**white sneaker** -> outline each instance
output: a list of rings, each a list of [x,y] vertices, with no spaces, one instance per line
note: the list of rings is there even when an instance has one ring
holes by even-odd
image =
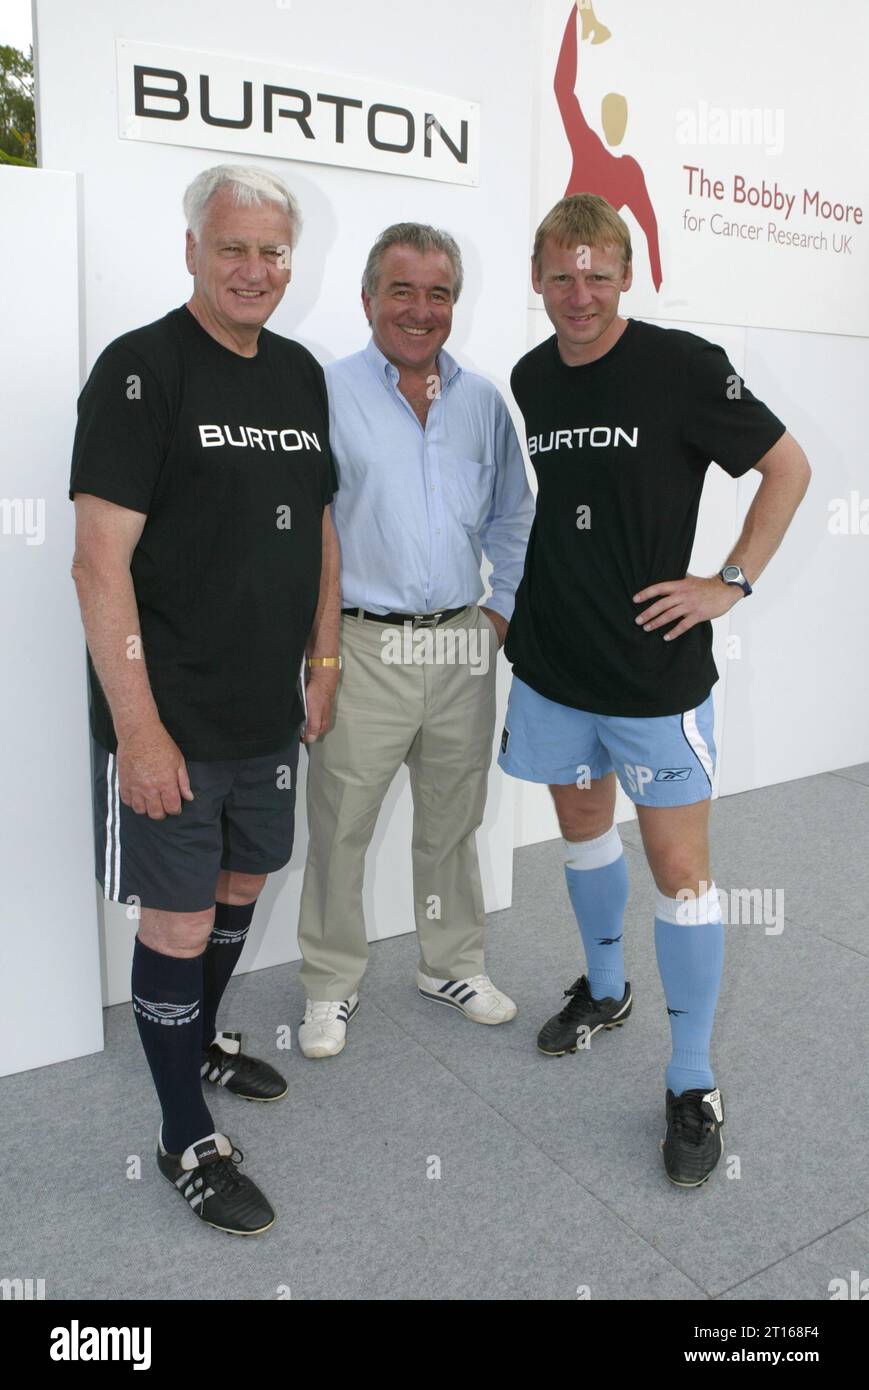
[[[330,1002],[306,1000],[305,1017],[298,1030],[298,1040],[301,1051],[306,1058],[323,1058],[337,1055],[343,1050],[346,1040],[347,1024],[359,1008],[359,993],[355,993],[347,1000]]]
[[[495,987],[487,975],[481,974],[461,981],[436,979],[428,976],[417,970],[417,987],[422,996],[436,1002],[458,1008],[473,1021],[484,1024],[500,1024],[511,1020],[517,1015],[517,1006],[514,1001]]]

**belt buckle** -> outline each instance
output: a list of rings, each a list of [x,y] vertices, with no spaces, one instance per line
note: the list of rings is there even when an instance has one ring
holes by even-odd
[[[414,615],[413,620],[413,629],[415,630],[419,627],[424,627],[433,628],[437,626],[442,614],[443,610],[429,615],[424,614],[420,615]]]

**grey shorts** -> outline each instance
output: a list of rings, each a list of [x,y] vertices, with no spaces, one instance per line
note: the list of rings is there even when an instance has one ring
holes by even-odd
[[[95,835],[95,872],[106,898],[135,906],[175,912],[198,912],[214,905],[217,876],[221,869],[259,875],[277,871],[289,861],[293,846],[300,731],[284,749],[258,758],[186,763],[194,801],[182,801],[181,813],[156,820],[135,812],[119,800],[117,758],[92,739],[93,800]]]

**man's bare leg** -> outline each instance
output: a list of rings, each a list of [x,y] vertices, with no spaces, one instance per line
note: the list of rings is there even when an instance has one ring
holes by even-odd
[[[573,784],[563,785],[550,785],[549,790],[552,795],[562,835],[566,841],[579,842],[596,838],[608,831],[613,824],[616,793],[616,775],[612,773],[605,777],[593,780],[587,787],[579,787]]]

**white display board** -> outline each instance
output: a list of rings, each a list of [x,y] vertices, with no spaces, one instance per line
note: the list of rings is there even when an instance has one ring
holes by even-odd
[[[540,123],[532,212],[533,226],[565,192],[595,192],[617,207],[631,228],[635,263],[634,312],[640,317],[857,335],[869,335],[869,191],[862,141],[869,119],[865,65],[869,44],[869,7],[861,0],[827,0],[821,8],[810,0],[734,0],[718,5],[686,0],[641,4],[634,0],[588,0],[584,22],[572,0],[541,0],[541,32],[537,59]],[[576,63],[558,65],[568,19],[577,33]]]
[[[479,180],[479,112],[477,104],[357,75],[350,77],[287,66],[279,61],[256,61],[238,52],[214,53],[117,39],[118,133],[123,138],[257,156],[335,165],[475,186]]]
[[[0,417],[4,434],[0,475],[0,642],[4,655],[4,677],[0,685],[0,723],[4,732],[0,833],[3,891],[0,907],[0,1074],[13,1073],[101,1050],[103,1039],[91,821],[82,628],[70,569],[74,542],[74,515],[67,497],[69,448],[79,384],[79,318],[76,178],[73,174],[0,166],[0,256],[5,266],[3,328],[0,338]]]

